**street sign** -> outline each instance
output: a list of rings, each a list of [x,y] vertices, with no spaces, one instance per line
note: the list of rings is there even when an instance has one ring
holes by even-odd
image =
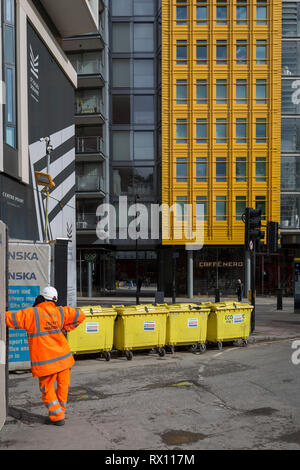
[[[6,267],[7,261],[6,238],[6,227],[4,223],[0,220],[0,270],[1,274],[0,279],[0,431],[3,426],[5,422],[6,418],[6,394],[7,386],[6,381],[7,377],[6,370],[7,372],[6,355],[6,327],[5,316],[6,306],[7,290]]]

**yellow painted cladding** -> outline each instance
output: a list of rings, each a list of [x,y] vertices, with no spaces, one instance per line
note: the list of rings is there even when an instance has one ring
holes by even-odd
[[[280,221],[280,155],[281,133],[281,0],[261,2],[254,1],[237,2],[237,0],[219,1],[162,0],[162,203],[171,207],[178,202],[182,208],[187,204],[191,204],[193,215],[193,230],[197,220],[196,203],[202,208],[206,197],[206,210],[204,226],[204,244],[244,244],[244,224],[240,218],[243,207],[265,207],[266,220]],[[163,234],[163,245],[186,244],[188,237],[173,232],[184,217],[174,215],[171,219],[170,233]]]

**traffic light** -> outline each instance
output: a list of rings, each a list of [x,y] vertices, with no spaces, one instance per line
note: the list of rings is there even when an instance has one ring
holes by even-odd
[[[280,239],[279,230],[279,223],[277,222],[272,222],[272,221],[267,223],[267,244],[269,253],[277,253],[279,248],[279,245],[278,240]]]
[[[260,230],[261,228],[262,211],[258,209],[247,208],[244,215],[245,229],[245,249],[252,251],[254,247],[254,245],[258,246],[260,244],[260,240],[264,238],[264,232]]]

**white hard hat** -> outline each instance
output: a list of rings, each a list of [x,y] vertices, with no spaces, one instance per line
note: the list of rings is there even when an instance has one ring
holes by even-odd
[[[49,286],[43,289],[40,295],[41,295],[47,300],[57,302],[58,296],[57,290],[53,287]]]

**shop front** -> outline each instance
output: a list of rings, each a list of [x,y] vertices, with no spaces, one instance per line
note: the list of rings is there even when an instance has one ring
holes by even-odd
[[[215,295],[215,289],[218,288],[221,295],[231,295],[235,294],[237,285],[237,280],[240,279],[244,285],[244,246],[204,246],[202,250],[196,252],[194,256],[194,295]]]

